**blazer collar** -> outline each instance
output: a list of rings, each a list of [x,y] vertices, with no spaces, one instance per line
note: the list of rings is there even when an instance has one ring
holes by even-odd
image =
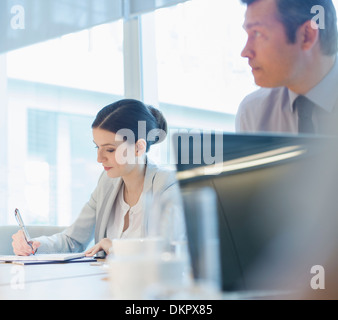
[[[122,178],[116,178],[114,184],[113,189],[109,192],[110,194],[107,199],[106,203],[103,207],[103,211],[98,215],[97,224],[98,228],[96,228],[95,233],[95,237],[96,243],[101,239],[105,237],[106,230],[109,218],[112,211],[112,208],[115,201],[118,193],[123,183]],[[143,193],[150,192],[152,193],[153,182],[155,175],[157,171],[157,167],[147,156],[146,163],[146,168],[144,184],[143,189]]]
[[[146,164],[146,168],[144,184],[143,191],[144,193],[149,191],[152,189],[154,177],[158,169],[156,164],[154,164],[147,156]]]

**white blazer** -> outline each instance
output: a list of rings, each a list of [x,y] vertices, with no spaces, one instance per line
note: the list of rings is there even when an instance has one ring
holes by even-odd
[[[103,172],[100,177],[96,188],[92,194],[90,199],[85,205],[76,221],[63,232],[49,237],[43,236],[33,240],[38,241],[42,244],[38,250],[41,253],[56,253],[81,252],[85,250],[90,242],[95,238],[95,244],[106,237],[106,231],[109,218],[112,213],[112,208],[122,184],[122,178],[109,178],[106,172]],[[165,201],[167,206],[175,207],[175,211],[179,213],[176,227],[181,230],[185,230],[179,187],[173,171],[166,170],[159,167],[148,160],[146,170],[144,183],[143,194],[150,195],[152,199],[161,197]]]

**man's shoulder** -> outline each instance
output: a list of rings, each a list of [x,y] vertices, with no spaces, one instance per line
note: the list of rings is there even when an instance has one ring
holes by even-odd
[[[288,98],[288,89],[284,87],[279,87],[275,88],[261,88],[252,93],[245,97],[239,107],[238,111],[236,115],[236,131],[251,131],[253,132],[262,130],[262,123],[266,119],[271,117],[271,106],[274,106],[274,110],[277,110],[283,106]]]
[[[250,108],[260,108],[262,107],[272,99],[277,99],[282,95],[284,95],[287,90],[287,88],[283,87],[278,87],[276,88],[261,88],[253,92],[245,97],[242,102],[240,106],[241,109],[245,109],[250,106]]]

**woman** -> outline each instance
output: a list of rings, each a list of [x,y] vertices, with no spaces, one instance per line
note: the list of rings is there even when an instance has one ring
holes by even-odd
[[[149,161],[147,153],[151,145],[165,140],[167,129],[167,123],[160,111],[137,100],[125,99],[104,107],[97,115],[92,127],[94,142],[98,150],[97,161],[102,164],[104,170],[90,199],[84,207],[77,220],[63,232],[49,237],[38,237],[31,244],[34,250],[39,249],[39,253],[54,253],[81,252],[85,250],[92,239],[95,238],[95,246],[85,252],[87,256],[92,256],[102,251],[108,254],[114,238],[138,238],[146,235],[146,231],[144,211],[145,199],[161,198],[166,199],[165,206],[180,206],[179,189],[172,172],[164,170]],[[28,255],[32,254],[32,248],[27,244],[21,231],[12,236],[15,255]]]

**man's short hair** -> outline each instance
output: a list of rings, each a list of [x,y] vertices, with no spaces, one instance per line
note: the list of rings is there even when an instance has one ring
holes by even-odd
[[[275,0],[277,5],[280,20],[283,24],[285,28],[287,37],[290,43],[295,43],[296,39],[296,33],[299,27],[309,20],[313,19],[315,15],[310,11],[313,7],[318,5],[323,7],[325,12],[325,25],[323,29],[320,29],[320,42],[322,53],[329,56],[337,54],[338,44],[337,17],[335,8],[333,4],[332,0]],[[253,3],[261,0],[240,0],[249,6]]]

